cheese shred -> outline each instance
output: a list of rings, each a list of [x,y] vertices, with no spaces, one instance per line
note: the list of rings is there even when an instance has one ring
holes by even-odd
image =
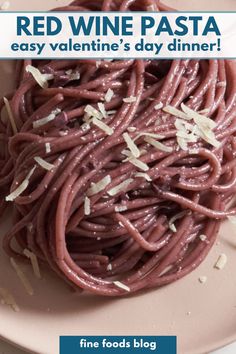
[[[101,111],[100,113],[97,109],[90,105],[86,105],[85,109],[84,110],[85,113],[87,114],[88,118],[92,118],[90,117],[94,118],[101,119],[102,117]]]
[[[91,211],[90,199],[86,196],[84,202],[84,214],[86,215],[90,215]]]
[[[108,193],[110,196],[114,196],[122,191],[124,191],[129,185],[130,184],[135,180],[131,178],[130,178],[126,180],[121,183],[115,187],[109,190]]]
[[[135,138],[134,140],[136,140],[143,136],[146,137],[150,137],[156,139],[160,139],[160,140],[165,138],[166,137],[160,134],[151,133],[147,132],[140,132],[142,133],[138,133],[138,134]]]
[[[91,196],[97,194],[103,190],[111,183],[111,179],[110,175],[108,175],[106,176],[98,182],[96,183],[92,183],[90,188],[88,189],[87,194],[89,196]]]
[[[131,152],[132,156],[134,156],[136,158],[140,157],[140,151],[128,133],[124,133],[123,136],[124,139],[127,145],[127,146]]]
[[[227,256],[224,254],[220,254],[220,256],[218,258],[217,262],[216,262],[214,267],[219,270],[222,270],[225,266],[227,262]]]
[[[107,117],[107,113],[104,105],[102,102],[99,102],[98,105],[99,111],[101,112],[102,116],[102,118],[106,118]]]
[[[51,74],[43,74],[35,67],[31,65],[27,65],[26,68],[26,72],[30,73],[38,84],[44,89],[48,88],[48,81],[53,79],[55,77]]]
[[[132,164],[137,167],[141,170],[145,172],[149,170],[149,166],[145,163],[136,158],[131,158],[133,157],[129,158],[127,158],[129,159],[124,161],[128,161]]]
[[[40,119],[33,122],[33,128],[35,129],[47,124],[48,123],[56,118],[56,117],[60,112],[61,114],[61,110],[58,108],[56,109],[49,114],[49,115],[45,117]]]
[[[8,115],[9,120],[14,134],[16,134],[18,132],[17,129],[14,117],[12,111],[10,104],[7,98],[5,97],[3,98],[4,102]]]
[[[10,260],[11,264],[23,285],[27,293],[32,296],[34,293],[33,289],[29,281],[24,273],[19,266],[15,261],[14,258],[10,258]]]
[[[138,172],[133,175],[138,178],[144,178],[146,181],[151,182],[152,181],[151,177],[146,173]]]
[[[19,312],[20,310],[20,309],[15,300],[13,296],[8,289],[4,288],[0,288],[0,296],[2,297],[3,303],[11,307],[15,312]]]
[[[109,88],[105,96],[105,101],[109,103],[114,95],[114,91]]]
[[[136,102],[137,98],[133,96],[128,97],[124,98],[123,97],[123,102],[128,103],[132,103]]]
[[[187,114],[172,106],[169,105],[163,108],[163,110],[164,112],[172,115],[178,118],[181,118],[187,120],[191,120],[192,118],[187,115]]]
[[[107,266],[106,270],[108,271],[112,271],[112,264],[110,262]]]
[[[36,166],[34,166],[23,181],[12,193],[5,197],[5,200],[8,201],[13,201],[24,192],[27,188],[29,184],[29,180],[30,178],[33,174],[36,168]]]
[[[205,284],[207,281],[207,277],[205,276],[200,276],[198,280],[199,280],[200,283]]]
[[[23,252],[25,256],[29,259],[30,259],[34,274],[36,278],[41,279],[41,275],[39,265],[38,260],[35,254],[27,249],[26,248]]]
[[[203,234],[202,233],[199,237],[202,242],[208,241],[207,240],[207,236]]]
[[[126,285],[123,283],[119,281],[114,281],[113,284],[119,288],[128,292],[130,292],[130,288]]]
[[[163,144],[163,143],[160,142],[153,139],[154,138],[149,137],[145,137],[145,141],[149,144],[153,146],[157,149],[161,151],[169,153],[173,152],[173,148]]]
[[[156,110],[159,110],[163,108],[163,103],[161,102],[157,104],[154,106],[155,111]]]
[[[50,143],[45,143],[45,149],[47,154],[49,154],[51,151],[51,147]]]
[[[169,222],[169,226],[170,230],[174,232],[175,234],[177,231],[176,227],[174,223],[175,221],[180,219],[186,215],[186,211],[183,211],[175,215],[171,218],[170,218]]]
[[[114,130],[108,126],[108,125],[96,118],[93,118],[92,121],[94,125],[95,125],[103,131],[108,135],[110,136],[111,135],[114,133]]]
[[[53,164],[49,163],[40,157],[39,156],[35,156],[37,157],[34,157],[34,159],[38,164],[40,166],[44,169],[48,171],[51,171],[55,166]]]

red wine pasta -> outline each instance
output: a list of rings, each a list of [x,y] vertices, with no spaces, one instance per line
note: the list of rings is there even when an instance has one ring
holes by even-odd
[[[214,243],[222,221],[236,214],[233,199],[236,188],[236,108],[236,65],[233,60],[90,60],[32,60],[18,61],[16,67],[17,79],[16,90],[1,100],[0,137],[1,141],[0,172],[1,214],[9,205],[13,210],[13,225],[3,239],[4,250],[11,257],[26,259],[23,250],[28,249],[73,287],[101,295],[112,296],[126,295],[140,290],[162,286],[177,280],[191,272],[204,260]],[[161,11],[170,9],[157,1],[113,0],[98,1],[82,0],[56,10],[77,11],[94,10],[109,11]],[[8,112],[8,119],[4,114],[5,105]]]

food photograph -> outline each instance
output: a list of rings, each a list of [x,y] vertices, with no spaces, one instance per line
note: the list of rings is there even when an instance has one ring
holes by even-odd
[[[236,72],[236,58],[146,59],[124,57],[117,59],[96,59],[91,52],[91,58],[75,58],[31,59],[1,59],[0,64],[0,168],[0,354],[58,354],[60,336],[177,336],[177,354],[236,354]],[[236,0],[77,0],[73,2],[66,0],[12,0],[0,2],[1,12],[16,11],[23,15],[31,11],[74,12],[193,12],[236,12]]]

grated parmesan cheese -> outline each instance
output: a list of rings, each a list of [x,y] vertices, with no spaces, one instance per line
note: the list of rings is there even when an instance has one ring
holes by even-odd
[[[176,137],[177,135],[177,142],[181,149],[185,151],[189,150],[188,149],[188,143],[191,142],[197,142],[198,140],[198,136],[195,134],[199,131],[198,130],[197,126],[195,126],[189,123],[184,120],[180,119],[176,119],[175,123],[174,124],[177,130]]]
[[[199,280],[200,283],[205,284],[207,281],[207,277],[205,276],[200,276],[198,280]]]
[[[112,264],[110,263],[108,264],[106,269],[108,270],[106,271],[111,271],[112,269]]]
[[[0,6],[0,10],[5,11],[7,11],[10,7],[10,2],[8,1],[4,1]]]
[[[119,281],[113,281],[113,284],[119,288],[124,290],[128,292],[130,292],[130,288],[126,285],[123,283]]]
[[[200,132],[200,137],[208,143],[216,148],[219,148],[221,146],[221,142],[220,142],[217,140],[213,131],[204,127],[205,126],[201,124],[203,123],[199,123],[198,125]]]
[[[106,102],[110,102],[112,98],[114,95],[114,91],[109,88],[105,96],[105,100]]]
[[[152,181],[151,177],[146,173],[138,172],[133,176],[140,178],[143,178],[147,180],[145,181],[151,182]]]
[[[49,163],[40,157],[39,156],[35,156],[37,157],[34,157],[34,159],[38,164],[40,166],[44,169],[50,171],[56,167],[53,164]]]
[[[56,109],[50,113],[47,117],[42,118],[33,122],[33,128],[37,128],[42,126],[45,125],[51,121],[55,119],[58,114],[61,113],[61,110],[58,108]]]
[[[186,113],[191,120],[192,118],[195,122],[195,119],[198,119],[208,127],[212,129],[216,127],[216,123],[211,119],[203,115],[202,115],[195,111],[190,108],[184,104],[182,102],[181,107],[184,113]]]
[[[137,98],[135,96],[131,96],[129,97],[123,98],[123,102],[127,103],[131,103],[136,102]]]
[[[37,277],[35,278],[41,279],[41,275],[39,267],[39,265],[36,255],[32,252],[27,249],[26,248],[23,252],[26,257],[30,259],[34,274]]]
[[[120,153],[128,157],[126,159],[122,161],[123,163],[128,162],[132,163],[132,164],[145,172],[149,170],[149,166],[147,164],[132,156],[130,151],[128,150],[124,150]],[[143,156],[143,153],[146,153],[146,151],[141,150],[140,152]]]
[[[85,132],[89,130],[90,128],[90,124],[86,122],[87,123],[82,124],[81,127],[82,131]]]
[[[90,215],[91,211],[90,199],[86,196],[85,195],[84,206],[84,211],[85,215]]]
[[[30,73],[38,84],[44,89],[48,88],[48,81],[53,79],[55,77],[51,74],[43,74],[35,67],[31,65],[27,65],[26,68],[26,72]]]
[[[69,131],[67,130],[60,130],[59,133],[60,136],[64,136],[68,135]]]
[[[158,134],[146,132],[140,132],[142,133],[138,133],[138,134],[135,138],[134,140],[136,140],[143,136],[148,137],[150,137],[158,139],[164,139],[165,137],[165,136]]]
[[[130,132],[134,132],[138,129],[135,127],[129,127],[126,129]]]
[[[122,154],[128,157],[131,157],[131,154],[129,150],[125,149],[121,151],[121,155]]]
[[[80,73],[78,71],[74,72],[71,70],[69,70],[65,72],[67,76],[68,75],[69,76],[69,80],[72,81],[79,80],[80,78]]]
[[[29,281],[24,273],[19,266],[12,257],[10,260],[11,264],[23,285],[25,289],[29,295],[33,295],[34,293],[33,289]]]
[[[217,262],[216,262],[214,267],[219,270],[222,270],[225,266],[227,262],[227,257],[226,255],[222,253],[218,258]]]
[[[33,174],[36,168],[36,166],[35,165],[27,175],[25,179],[12,193],[5,197],[5,200],[8,201],[13,201],[24,192],[27,188],[29,184],[29,180],[30,178]]]
[[[145,139],[144,140],[149,144],[153,146],[159,150],[162,151],[170,153],[173,152],[173,148],[165,145],[160,142],[157,141],[150,137],[145,137]]]
[[[124,181],[115,187],[111,189],[107,192],[110,196],[114,196],[120,192],[126,189],[129,185],[131,183],[135,180],[131,178],[130,178],[125,181]]]
[[[177,142],[179,146],[182,150],[187,151],[188,149],[188,147],[186,139],[185,139],[181,137],[177,137]]]
[[[96,183],[92,183],[90,188],[88,189],[87,194],[89,196],[95,195],[103,190],[111,183],[111,179],[110,175],[108,175],[106,176],[98,182]]]
[[[107,117],[107,113],[105,109],[105,107],[103,103],[99,102],[98,105],[99,110],[101,113],[103,118],[106,118]]]
[[[175,227],[174,223],[169,223],[169,227],[172,232],[176,233],[177,231],[176,227]]]
[[[84,110],[85,113],[87,113],[87,117],[89,118],[93,117],[92,118],[102,119],[103,116],[102,116],[101,112],[100,112],[92,106],[90,105],[86,105],[85,109]]]
[[[47,154],[51,152],[51,147],[50,143],[45,143],[45,147],[46,153]]]
[[[6,97],[3,97],[3,100],[6,107],[7,112],[11,126],[14,134],[18,133],[17,132],[17,129],[14,117],[12,111],[9,101]]]
[[[113,115],[117,113],[117,110],[111,110],[107,111],[107,113],[108,117],[109,115]]]
[[[143,170],[145,172],[149,170],[149,166],[145,163],[138,159],[133,157],[129,157],[128,159],[124,160],[124,162],[128,161],[129,162],[140,169],[141,170]]]
[[[0,288],[0,296],[2,297],[3,301],[3,303],[11,307],[15,312],[19,312],[20,311],[19,307],[16,302],[13,296],[8,289],[4,288]]]
[[[213,131],[213,130],[216,126],[216,124],[213,120],[198,113],[194,111],[182,103],[181,107],[185,114],[189,116],[194,122],[197,126],[198,127],[198,131],[196,131],[201,138],[213,146],[217,148],[222,144],[217,140]]]
[[[186,215],[186,211],[183,211],[175,215],[171,218],[170,218],[169,222],[169,226],[170,230],[174,232],[175,234],[177,231],[177,230],[174,224],[175,221],[182,218],[182,217]]]
[[[95,125],[103,131],[108,135],[110,136],[111,135],[114,133],[114,130],[108,126],[108,125],[96,118],[93,118],[92,121],[94,125]]]
[[[122,135],[127,145],[127,146],[131,152],[132,156],[134,156],[136,158],[140,157],[140,151],[128,133],[125,133]]]
[[[155,111],[156,110],[159,110],[163,108],[163,103],[161,102],[157,104],[154,106]]]
[[[159,277],[164,276],[162,275],[166,275],[166,273],[168,273],[172,268],[173,270],[173,265],[168,265],[170,266],[165,267],[165,270],[164,268],[162,272],[161,270],[161,274],[160,272]]]
[[[119,205],[121,206],[116,206],[115,208],[115,212],[122,212],[127,210],[128,209],[127,206],[125,206]]]
[[[194,155],[198,155],[199,151],[198,149],[189,149],[189,154]]]
[[[187,114],[172,106],[169,105],[165,107],[164,106],[163,111],[174,116],[178,118],[181,118],[186,120],[190,120],[193,118],[190,118]]]
[[[180,137],[184,138],[190,141],[192,140],[191,136],[188,134],[194,130],[194,125],[190,124],[185,121],[180,119],[176,119],[175,123],[174,124],[177,130],[177,134],[176,135]]]
[[[207,240],[207,236],[202,234],[202,235],[199,236],[200,240],[203,241],[203,242]]]

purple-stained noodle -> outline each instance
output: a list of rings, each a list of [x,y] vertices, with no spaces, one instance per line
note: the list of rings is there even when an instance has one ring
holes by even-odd
[[[16,90],[7,96],[17,131],[15,135],[11,122],[4,113],[4,99],[0,101],[1,116],[0,125],[0,193],[1,197],[0,210],[2,215],[8,205],[13,208],[13,226],[3,239],[3,248],[10,257],[24,258],[23,251],[26,247],[75,289],[82,289],[99,295],[119,296],[170,283],[188,274],[202,262],[215,242],[221,222],[236,213],[233,201],[236,185],[236,62],[231,60],[84,60],[41,60],[18,62],[16,70],[18,76]],[[170,9],[158,1],[82,0],[57,10],[150,11]],[[31,72],[32,66],[39,69],[40,78],[47,83],[44,88],[40,87]],[[16,240],[22,251],[15,247]]]

